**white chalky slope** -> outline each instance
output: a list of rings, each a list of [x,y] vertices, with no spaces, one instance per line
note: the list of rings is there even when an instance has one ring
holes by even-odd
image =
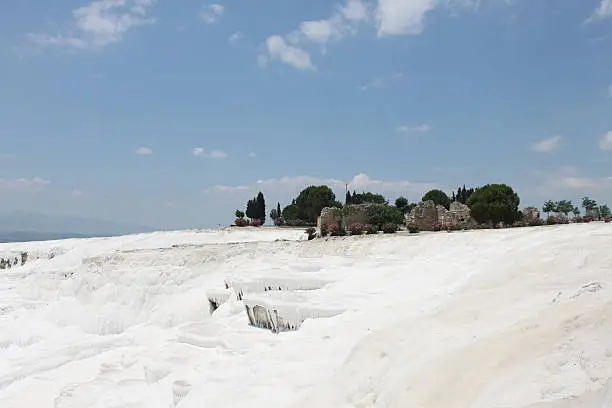
[[[111,238],[0,245],[0,254],[28,251],[27,264],[0,271],[0,408],[236,407],[399,408],[528,408],[612,407],[612,246],[612,224],[593,224],[506,230],[367,237],[306,241],[302,230],[266,229],[169,232]],[[244,303],[266,308],[300,324],[298,330],[278,333],[250,326]],[[220,305],[211,317],[208,292]]]

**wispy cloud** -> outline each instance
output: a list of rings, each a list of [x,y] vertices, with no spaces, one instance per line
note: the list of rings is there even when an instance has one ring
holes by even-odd
[[[203,157],[215,159],[224,159],[228,157],[228,156],[225,152],[218,150],[214,150],[208,151],[203,148],[199,147],[192,149],[192,154],[197,157]]]
[[[47,180],[37,177],[29,179],[28,178],[6,179],[0,179],[0,188],[6,189],[21,190],[39,190],[46,186],[51,184],[51,182]]]
[[[599,5],[594,11],[589,21],[600,19],[603,19],[607,18],[612,17],[612,0],[601,0],[600,4]]]
[[[206,191],[221,193],[227,192],[234,193],[238,191],[264,191],[276,197],[282,201],[289,201],[303,189],[312,185],[326,185],[333,189],[338,197],[343,196],[346,185],[350,190],[363,191],[369,191],[382,194],[390,198],[402,195],[419,199],[423,193],[433,188],[444,188],[438,184],[432,183],[417,183],[404,180],[383,180],[373,178],[363,173],[359,173],[347,181],[333,178],[324,178],[305,175],[299,176],[288,176],[277,178],[259,180],[249,186],[242,185],[238,186],[216,186]]]
[[[612,131],[611,131],[606,133],[606,134],[602,136],[599,142],[599,147],[603,150],[611,151],[612,149]]]
[[[399,81],[404,77],[404,73],[397,73],[392,75],[384,77],[380,77],[376,78],[369,82],[363,84],[358,87],[360,90],[365,91],[373,89],[379,89],[386,88]]]
[[[71,196],[74,197],[80,197],[84,195],[84,193],[83,191],[78,189],[74,189],[73,191],[72,189]]]
[[[153,150],[147,147],[140,147],[135,150],[135,154],[138,155],[144,156],[153,154]]]
[[[563,139],[563,137],[559,135],[556,135],[549,138],[541,140],[531,145],[531,150],[541,153],[551,153],[559,148]]]
[[[581,174],[578,169],[572,166],[562,166],[552,171],[544,172],[536,172],[535,176],[542,180],[537,189],[540,194],[547,195],[552,195],[563,192],[580,192],[581,194],[586,191],[599,191],[612,189],[612,179],[608,178],[588,177]]]
[[[210,194],[214,192],[231,193],[241,192],[250,190],[251,189],[247,186],[240,185],[238,186],[229,186],[217,185],[205,190],[204,191],[205,194]]]
[[[305,21],[300,24],[297,29],[285,35],[272,35],[265,41],[269,58],[280,61],[295,68],[306,70],[314,70],[315,66],[312,62],[310,53],[304,48],[310,45],[321,47],[321,52],[326,53],[328,43],[334,40],[339,40],[355,32],[358,24],[368,18],[368,10],[363,0],[346,0],[343,6],[338,6],[330,17],[325,19]]]
[[[154,23],[155,19],[148,16],[149,10],[156,0],[99,0],[73,10],[73,22],[70,27],[65,33],[51,34],[30,33],[28,36],[30,41],[41,46],[60,46],[78,49],[99,49],[114,43],[120,42],[128,31],[135,27]]]
[[[286,64],[298,69],[307,70],[314,70],[315,68],[312,62],[310,54],[304,50],[287,42],[286,39],[277,35],[267,38],[266,42],[267,50],[271,59],[279,60]],[[260,66],[264,66],[265,63],[261,64],[264,60],[260,58],[259,60]]]
[[[229,42],[233,43],[237,42],[243,38],[243,34],[239,31],[237,31],[233,33],[228,39]]]
[[[211,24],[215,22],[224,14],[225,8],[222,4],[211,4],[203,6],[199,16],[206,24]]]
[[[420,124],[422,125],[412,126],[403,125],[397,127],[396,131],[402,133],[422,133],[430,131],[432,128],[430,125],[426,124]]]
[[[248,155],[248,157],[253,158],[257,157],[257,154],[253,152],[250,152]]]

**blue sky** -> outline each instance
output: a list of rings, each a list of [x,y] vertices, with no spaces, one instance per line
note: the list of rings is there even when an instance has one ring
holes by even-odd
[[[1,137],[0,212],[17,209],[62,215],[71,214],[169,228],[215,226],[231,222],[233,211],[261,189],[270,204],[286,204],[305,185],[327,183],[343,195],[345,182],[351,189],[381,192],[393,200],[400,194],[417,201],[425,190],[437,185],[449,191],[461,185],[475,186],[492,182],[506,182],[519,191],[523,204],[540,204],[546,199],[574,199],[588,194],[597,200],[612,203],[612,0],[343,0],[336,2],[319,0],[201,1],[138,0],[62,1],[9,0],[0,3],[0,133]]]

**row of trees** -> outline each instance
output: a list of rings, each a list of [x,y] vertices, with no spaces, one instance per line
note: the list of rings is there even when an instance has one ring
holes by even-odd
[[[521,219],[522,215],[519,210],[520,200],[518,195],[510,186],[503,184],[489,184],[481,187],[468,189],[464,186],[460,188],[449,197],[446,193],[438,189],[430,190],[422,197],[422,201],[431,201],[448,209],[452,202],[461,202],[470,207],[472,217],[479,223],[502,223],[510,225]],[[343,208],[343,204],[336,200],[334,192],[326,185],[307,187],[282,210],[279,202],[269,215],[276,225],[286,224],[295,226],[314,225],[323,208],[328,207]],[[410,212],[417,204],[411,203],[404,197],[396,198],[394,206],[390,206],[384,196],[368,192],[357,193],[347,192],[345,202],[348,205],[369,203],[374,205],[369,212],[374,224],[381,225],[385,223],[403,223],[403,214]],[[261,225],[266,221],[265,199],[263,193],[259,192],[257,196],[247,202],[246,214],[239,210],[236,211],[236,224],[249,225],[244,216]],[[578,217],[581,210],[569,200],[551,201],[544,202],[543,211],[547,216],[551,213],[567,217],[571,213]],[[595,219],[606,219],[612,215],[608,205],[601,205],[588,197],[584,197],[581,203],[586,215]]]
[[[551,213],[567,217],[570,213],[577,217],[581,215],[580,209],[571,202],[573,201],[566,200],[554,201],[550,200],[545,202],[542,209],[545,214],[549,217]],[[609,218],[612,214],[608,205],[600,205],[594,200],[587,196],[587,197],[582,198],[581,206],[585,211],[585,215],[590,218],[597,219],[604,219]]]

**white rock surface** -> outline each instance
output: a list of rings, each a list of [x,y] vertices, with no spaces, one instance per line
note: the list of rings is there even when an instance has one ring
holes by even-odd
[[[27,251],[33,258],[22,267],[0,271],[0,408],[130,407],[163,408],[237,407],[404,408],[597,408],[610,407],[612,396],[612,225],[600,223],[579,225],[397,236],[382,236],[306,241],[302,230],[264,229],[168,232],[112,238],[0,245],[0,252]],[[307,291],[246,291],[243,302],[231,295],[210,315],[208,294],[224,290],[226,278],[252,282],[277,278],[324,279],[330,283]],[[307,318],[297,331],[276,334],[250,326],[244,304],[259,304],[286,314],[318,309],[343,311],[333,317]]]

